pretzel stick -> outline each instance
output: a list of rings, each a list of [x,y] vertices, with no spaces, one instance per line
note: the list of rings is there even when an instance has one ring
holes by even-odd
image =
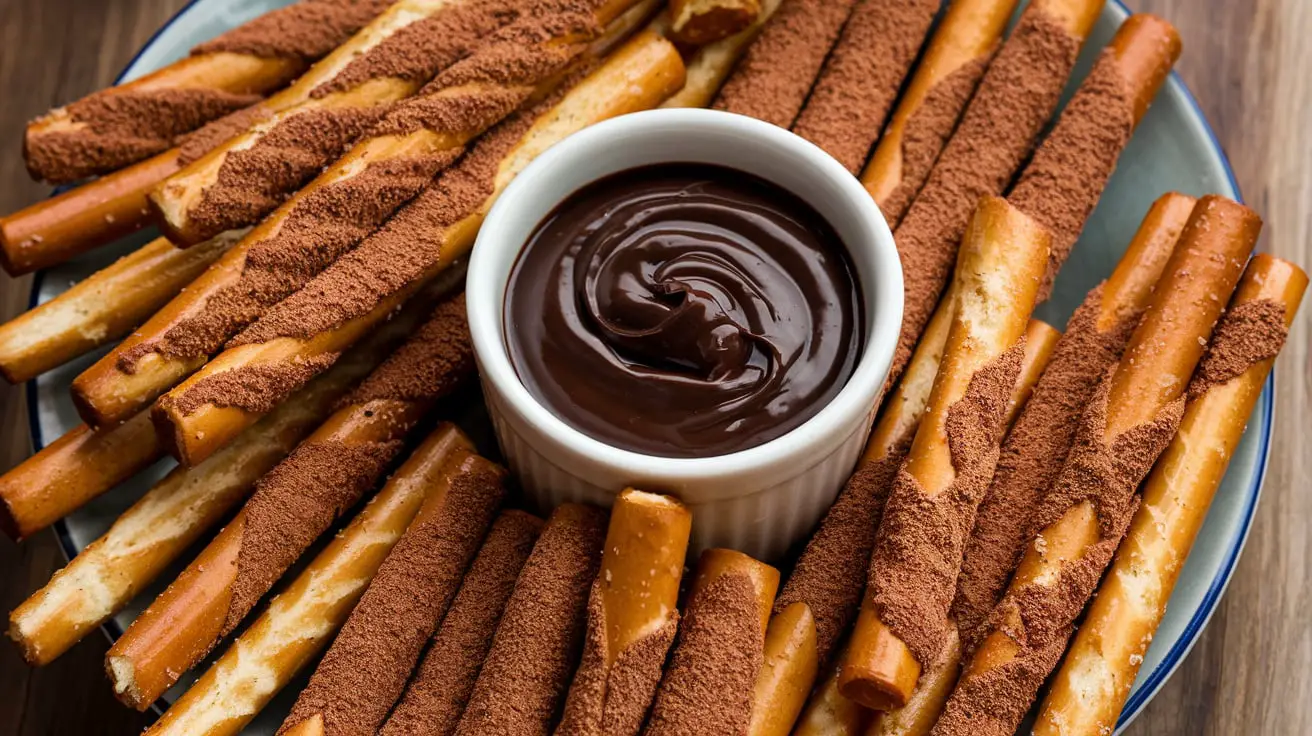
[[[902,462],[925,410],[955,309],[955,288],[950,288],[930,324],[891,402],[887,404],[866,451],[870,462],[892,461],[892,470],[883,473],[878,493],[885,498],[892,481],[892,474]],[[863,733],[871,723],[869,710],[843,697],[838,690],[838,668],[831,668],[826,680],[812,694],[805,711],[791,711],[795,719],[800,715],[797,734],[852,736]],[[1010,398],[1003,423],[1009,427],[1028,400],[1035,385],[1044,373],[1061,332],[1039,320],[1031,319],[1025,333],[1025,346],[1018,380]],[[879,715],[875,733],[899,734],[903,723],[916,724],[921,703],[930,703],[935,686],[928,684],[950,671],[951,676],[940,695],[945,700],[956,675],[956,659],[949,670],[936,663],[924,672],[906,707]],[[855,614],[864,585],[863,578],[850,586],[851,612],[844,618],[848,623]],[[862,548],[867,564],[879,515],[867,522],[872,540]],[[960,650],[955,627],[949,627],[946,651]],[[923,731],[928,731],[938,713],[936,708]],[[932,375],[922,381],[919,376],[923,371]],[[923,732],[909,729],[907,734]],[[815,575],[815,570],[804,574]]]
[[[10,615],[10,633],[31,666],[49,663],[128,603],[203,534],[249,494],[258,479],[278,463],[331,412],[335,403],[416,327],[426,313],[416,305],[410,305],[335,365],[333,369],[314,381],[216,455],[192,469],[175,468],[123,514],[106,533],[92,543]]]
[[[452,477],[443,493],[430,495],[375,576],[284,721],[278,733],[313,734],[355,734],[376,732],[401,694],[423,648],[445,614],[505,495],[505,470],[480,458],[471,458],[464,472]]]
[[[760,34],[763,28],[779,7],[783,0],[761,0],[759,13],[754,21],[745,29],[731,36],[700,47],[687,58],[686,82],[682,88],[661,104],[662,108],[697,108],[709,106],[739,60]]]
[[[1119,361],[1197,201],[1185,195],[1170,193],[1155,201],[1110,277],[1100,286],[1091,291],[1071,319],[1053,361],[1013,432],[1003,444],[995,477],[978,512],[971,539],[966,548],[952,614],[969,649],[977,645],[981,626],[1001,597],[1030,533],[1029,518],[1057,477],[1071,447],[1083,413],[1105,372]]]
[[[1261,219],[1246,207],[1213,195],[1200,199],[1116,368],[1109,370],[1083,415],[1074,445],[1056,482],[1034,513],[1032,528],[1040,530],[1027,545],[1007,592],[990,617],[984,636],[965,668],[934,732],[939,735],[1012,733],[1065,648],[1072,628],[1129,524],[1136,502],[1134,491],[1168,443],[1179,424],[1185,388],[1216,321],[1236,283],[1261,227]]]
[[[152,735],[218,736],[238,733],[300,669],[331,640],[427,498],[446,496],[458,479],[491,464],[467,452],[468,442],[450,425],[442,425],[422,443],[370,503],[350,522],[285,590],[270,602],[268,608],[146,733]]]
[[[924,183],[1001,42],[1002,35],[1016,5],[1016,0],[953,0],[939,23],[919,64],[861,178],[892,228],[896,227]]]
[[[361,245],[239,335],[232,346],[162,400],[160,410],[184,440],[200,432],[213,437],[224,430],[202,420],[209,411],[203,404],[191,412],[178,411],[176,403],[202,383],[234,371],[284,370],[290,367],[320,366],[361,337],[393,309],[467,253],[492,202],[518,172],[542,151],[582,127],[628,112],[652,107],[682,82],[682,62],[671,43],[653,34],[640,34],[557,101],[550,99],[512,118],[479,142],[465,159],[443,175],[429,189]],[[353,295],[349,301],[336,296],[344,291]]]
[[[854,174],[860,171],[881,131],[885,121],[942,5],[941,0],[858,0],[810,93],[805,106],[793,126],[793,131],[829,153]]]
[[[259,599],[332,522],[373,487],[403,449],[405,439],[439,398],[448,394],[472,375],[473,363],[461,300],[443,304],[429,322],[344,399],[337,410],[270,473],[263,477],[243,510],[147,609],[109,651],[107,660],[116,692],[126,704],[143,710],[240,624]]]
[[[1083,44],[1105,0],[1035,0],[1027,5],[1015,28],[993,59],[952,135],[895,232],[904,274],[904,313],[898,348],[889,374],[888,385],[895,385],[948,282],[962,235],[981,196],[1000,195],[1032,151],[1054,111]]]
[[[493,524],[487,538],[465,577],[460,588],[405,694],[379,732],[383,736],[449,736],[454,732],[475,684],[478,672],[490,648],[499,621],[519,575],[541,531],[543,520],[521,511],[511,510],[503,513]]]
[[[1144,484],[1141,505],[1045,699],[1034,731],[1042,736],[1108,733],[1113,729],[1165,609],[1175,583],[1277,355],[1294,320],[1308,280],[1301,268],[1261,253],[1251,260],[1227,312],[1218,324],[1207,353],[1189,389],[1189,402],[1178,432]]]
[[[487,656],[455,733],[459,735],[548,733],[564,698],[584,634],[589,586],[597,575],[605,535],[606,513],[595,507],[579,504],[563,504],[552,513],[511,594]]]
[[[792,731],[793,724],[804,705],[817,675],[819,664],[817,655],[815,621],[807,604],[798,602],[789,606],[772,618],[767,628],[763,651],[763,664],[755,683],[751,721],[746,732],[752,736],[788,736]]]
[[[698,46],[716,42],[743,31],[760,18],[762,11],[762,0],[670,0],[671,37],[683,44]]]
[[[0,527],[15,541],[26,539],[151,465],[165,454],[156,438],[147,414],[143,412],[119,426],[96,430],[84,425],[79,425],[0,477]]]
[[[870,563],[870,580],[839,678],[840,693],[867,707],[881,711],[905,705],[923,666],[942,648],[947,625],[947,614],[969,523],[993,473],[1006,405],[1017,384],[1023,351],[1022,340],[1047,261],[1049,236],[1041,226],[999,198],[982,199],[963,240],[957,271],[956,309],[927,409],[885,506]],[[906,584],[920,585],[919,594],[904,598]]]
[[[630,488],[621,493],[613,506],[597,579],[593,582],[589,601],[582,659],[571,686],[557,734],[633,736],[639,732],[658,686],[666,657],[678,626],[677,601],[692,520],[689,510],[675,499]]]
[[[0,372],[9,383],[20,383],[31,379],[95,348],[122,337],[165,304],[220,256],[240,235],[234,232],[187,250],[176,249],[167,239],[159,238],[72,286],[69,290],[0,326]]]
[[[1061,267],[1074,246],[1130,138],[1181,53],[1181,41],[1175,28],[1160,18],[1146,14],[1134,14],[1125,21],[1065,109],[1053,129],[1037,151],[1008,197],[1012,204],[1041,222],[1053,234],[1053,248],[1040,300],[1046,300]]]

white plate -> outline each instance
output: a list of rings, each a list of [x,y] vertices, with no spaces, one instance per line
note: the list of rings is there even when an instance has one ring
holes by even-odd
[[[1086,292],[1109,273],[1151,203],[1161,194],[1172,189],[1195,195],[1218,193],[1238,199],[1239,193],[1227,160],[1194,99],[1174,74],[1137,131],[1058,284],[1052,300],[1041,308],[1038,316],[1062,325]],[[1268,382],[1193,551],[1180,576],[1167,613],[1149,651],[1120,722],[1121,729],[1138,714],[1188,653],[1220,599],[1250,530],[1264,475],[1272,425],[1272,381]],[[194,45],[288,0],[195,0],[155,34],[120,77],[128,80],[182,57]],[[69,381],[101,355],[103,350],[45,375],[28,385],[32,436],[38,449],[79,423],[68,396]],[[72,556],[106,530],[115,517],[168,469],[169,460],[96,500],[55,527],[65,553]],[[53,298],[77,281],[149,239],[144,233],[71,263],[37,274],[33,289],[33,303]],[[1073,78],[1081,80],[1099,51],[1129,12],[1115,0],[1102,13]],[[300,688],[293,683],[246,731],[250,734],[272,734]],[[114,639],[174,575],[170,572],[103,628]],[[181,684],[163,698],[170,703],[181,691]]]

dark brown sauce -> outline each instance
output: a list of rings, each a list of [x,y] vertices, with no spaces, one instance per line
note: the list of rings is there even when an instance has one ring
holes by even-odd
[[[569,425],[601,441],[620,448],[664,457],[711,457],[751,448],[783,435],[814,415],[840,392],[860,358],[865,334],[862,298],[847,251],[828,222],[800,198],[760,178],[727,168],[700,164],[663,164],[614,174],[572,194],[536,228],[512,270],[505,299],[505,325],[510,359],[528,392]]]

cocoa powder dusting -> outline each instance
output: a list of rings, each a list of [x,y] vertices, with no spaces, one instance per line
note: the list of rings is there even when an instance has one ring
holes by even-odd
[[[455,730],[473,688],[481,665],[490,647],[505,605],[541,531],[543,521],[523,511],[505,511],[494,523],[451,604],[416,675],[407,687],[403,698],[381,729],[380,736],[450,736]]]
[[[645,735],[650,736],[746,735],[750,723],[755,682],[763,663],[763,637],[761,631],[759,605],[753,581],[743,573],[729,573],[703,587],[688,603],[678,642],[657,694]]]
[[[899,470],[883,514],[871,559],[869,583],[879,618],[906,644],[917,661],[926,666],[933,661],[946,642],[949,612],[966,543],[973,525],[975,514],[994,473],[1006,409],[1020,372],[1024,348],[1023,341],[997,357],[973,375],[964,395],[947,410],[946,434],[955,477],[949,486],[931,497],[905,469]]]
[[[906,120],[903,126],[901,140],[901,176],[898,186],[878,205],[890,225],[895,228],[926,181],[939,155],[950,138],[963,111],[971,99],[992,58],[991,54],[965,63],[930,88],[920,105]]]
[[[148,91],[112,88],[91,95],[65,107],[76,128],[35,134],[30,128],[24,138],[23,152],[29,170],[34,176],[52,183],[66,183],[119,169],[164,151],[172,146],[176,138],[203,125],[207,122],[251,105],[261,99],[259,94],[235,93],[209,88],[161,88]]]
[[[956,130],[895,233],[904,276],[904,311],[902,328],[888,381],[891,386],[900,376],[945,287],[955,261],[958,244],[980,197],[1000,194],[1025,159],[1031,154],[1038,136],[1050,118],[1079,53],[1080,43],[1035,4],[1030,5],[990,66]]]
[[[369,312],[385,297],[420,279],[438,262],[447,243],[448,228],[484,208],[492,196],[499,166],[537,119],[560,100],[570,86],[568,82],[547,99],[508,118],[474,144],[471,151],[355,249],[269,311],[233,340],[233,344],[263,343],[280,337],[304,338],[321,333]]]
[[[342,400],[344,404],[363,404],[379,400],[406,401],[428,401],[448,395],[458,386],[473,376],[476,371],[463,294],[441,304],[426,323],[358,387]]]
[[[326,734],[356,734],[375,733],[402,692],[422,650],[448,608],[504,496],[504,470],[481,458],[469,457],[457,467],[445,469],[450,481],[445,493],[436,490],[427,497],[416,516],[380,567],[278,732],[283,733],[310,717],[321,716]]]
[[[336,93],[348,91],[371,80],[387,78],[401,79],[417,85],[427,81],[443,69],[469,54],[491,33],[516,19],[527,0],[481,0],[455,3],[401,28],[372,48],[355,58],[339,72],[311,92],[311,97],[320,98]]]
[[[179,138],[177,144],[179,150],[178,163],[180,167],[188,166],[221,144],[254,126],[271,118],[273,114],[264,104],[256,104],[212,121],[201,127]]]
[[[254,364],[242,366],[204,378],[176,399],[169,393],[157,400],[157,407],[175,411],[187,417],[206,404],[222,408],[232,407],[258,414],[268,413],[290,394],[304,386],[309,380],[331,367],[339,355],[332,353],[290,362],[262,365]]]
[[[192,55],[227,52],[252,55],[264,58],[292,58],[308,64],[329,53],[390,6],[394,0],[301,0],[293,5],[266,13],[192,49]]]
[[[219,639],[231,633],[275,582],[336,519],[350,508],[373,486],[401,452],[402,441],[370,442],[350,445],[335,441],[304,443],[259,481],[254,493],[244,508],[245,518],[242,528],[236,575],[231,585],[231,596]]]
[[[559,736],[635,736],[639,733],[660,682],[666,657],[678,629],[678,612],[674,612],[662,626],[619,653],[609,670],[605,664],[610,655],[605,610],[602,603],[600,584],[594,582],[588,605],[588,623],[581,663],[571,685],[561,722],[555,733]]]
[[[1095,65],[1065,109],[1053,130],[1037,151],[1008,198],[1012,204],[1045,226],[1052,236],[1048,268],[1039,296],[1042,301],[1049,295],[1058,271],[1072,250],[1115,168],[1120,155],[1132,136],[1135,125],[1134,97],[1125,80],[1113,51],[1105,48]]]
[[[849,480],[802,552],[775,603],[773,611],[776,615],[798,601],[807,604],[815,621],[818,659],[822,669],[855,618],[864,592],[876,534],[893,481],[906,455],[906,448],[899,448],[884,459],[863,464]]]
[[[1187,394],[1191,400],[1204,394],[1213,387],[1223,384],[1241,375],[1255,364],[1275,358],[1283,347],[1288,335],[1285,306],[1272,300],[1263,299],[1241,303],[1233,307],[1219,320],[1206,353],[1195,371]]]
[[[967,651],[973,650],[980,637],[982,624],[1003,594],[1024,545],[1034,531],[1030,523],[1031,514],[1059,474],[1073,442],[1083,413],[1104,373],[1119,361],[1142,310],[1122,316],[1117,325],[1104,333],[1097,330],[1104,286],[1099,284],[1087,297],[1071,318],[1041,378],[1002,447],[993,480],[977,514],[974,529],[966,546],[952,611]]]
[[[854,175],[859,171],[883,128],[884,122],[941,6],[940,0],[861,0],[852,12],[837,44],[829,57],[793,130],[833,156]]]
[[[857,0],[786,0],[768,22],[758,38],[748,48],[743,58],[720,90],[713,104],[713,108],[745,115],[785,128],[791,128],[803,106],[823,65]]]
[[[1104,442],[1110,386],[1115,367],[1107,370],[1081,420],[1076,439],[1059,477],[1034,514],[1034,528],[1043,531],[1074,507],[1087,502],[1096,511],[1100,538],[1077,558],[1063,563],[1054,581],[1045,584],[1031,583],[1009,591],[990,616],[987,627],[1005,633],[1018,648],[1015,657],[1005,664],[961,680],[934,729],[935,736],[1001,736],[1013,734],[1033,702],[1040,686],[1058,663],[1078,618],[1094,591],[1121,540],[1138,505],[1137,487],[1174,435],[1184,410],[1183,396],[1164,407],[1153,420],[1120,434],[1109,443]]]
[[[344,107],[300,111],[283,118],[264,134],[249,148],[228,153],[224,158],[214,182],[208,186],[187,213],[190,224],[206,238],[224,231],[254,224],[277,207],[298,188],[320,173],[325,166],[343,154],[378,118],[380,110],[369,108]]]
[[[608,516],[602,509],[578,504],[567,504],[556,509],[542,533],[515,586],[467,706],[455,733],[459,736],[476,736],[492,733],[508,736],[544,736],[550,733],[578,659],[585,627],[588,591],[598,571]]]

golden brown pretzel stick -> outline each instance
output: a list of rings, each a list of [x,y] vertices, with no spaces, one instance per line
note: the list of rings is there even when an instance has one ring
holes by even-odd
[[[149,466],[165,454],[156,438],[147,413],[143,412],[119,426],[95,430],[85,425],[79,425],[0,477],[0,528],[14,540],[22,540],[41,530]]]
[[[208,353],[223,348],[223,341],[271,306],[271,302],[306,284],[318,266],[325,266],[319,240],[308,238],[312,228],[264,239],[259,228],[221,259],[188,290],[74,382],[75,401],[83,415],[99,422],[148,402],[203,365]],[[669,42],[644,36],[619,51],[553,108],[547,101],[533,108],[545,117],[525,133],[534,122],[531,113],[514,117],[475,147],[480,166],[489,165],[484,156],[494,159],[495,175],[464,161],[452,172],[405,210],[415,219],[398,219],[363,245],[375,244],[374,251],[397,246],[395,235],[389,242],[383,235],[422,219],[422,244],[436,249],[436,241],[457,240],[453,243],[441,242],[440,254],[425,249],[432,259],[417,258],[412,249],[420,234],[406,233],[405,263],[443,269],[468,249],[481,218],[481,205],[497,193],[522,166],[547,145],[593,121],[656,104],[647,100],[665,91],[683,67]],[[476,205],[455,222],[446,221],[450,199],[437,212],[424,206],[428,198],[450,197],[439,190],[444,182],[453,185],[469,177],[480,192],[493,176],[493,191],[478,196]],[[363,227],[333,237],[338,244],[352,246],[373,228]],[[242,289],[255,288],[271,279],[280,285],[275,290],[254,295]],[[327,295],[327,301],[340,311],[339,290]],[[289,269],[287,263],[307,259],[315,263],[300,263],[307,270]],[[373,255],[396,260],[396,252]],[[381,272],[370,263],[370,275]],[[278,254],[272,263],[259,261]]]
[[[756,38],[781,4],[782,0],[762,0],[760,11],[755,20],[745,29],[731,36],[699,48],[687,58],[686,81],[682,89],[668,98],[661,106],[668,108],[706,107],[711,103],[739,60]]]
[[[857,0],[789,0],[781,6],[748,49],[714,99],[715,108],[756,118],[784,128],[791,128],[801,110],[824,63]]]
[[[264,14],[193,49],[189,56],[141,78],[95,93],[29,122],[24,139],[24,155],[32,177],[60,183],[112,171],[170,148],[175,138],[214,119],[255,102],[259,97],[291,81],[387,8],[392,0],[303,0],[294,5]]]
[[[763,651],[762,669],[756,680],[753,698],[751,721],[746,732],[752,736],[788,736],[798,715],[805,704],[819,669],[815,622],[808,604],[799,602],[786,607],[772,618],[767,628]]]
[[[375,733],[402,692],[422,650],[446,612],[505,495],[504,470],[488,461],[471,458],[466,471],[452,476],[444,493],[430,495],[380,568],[279,729],[279,733],[317,734],[321,735]]]
[[[1043,224],[1053,234],[1053,248],[1041,300],[1047,298],[1060,267],[1064,263],[1098,201],[1122,151],[1180,55],[1181,45],[1178,33],[1168,22],[1146,13],[1129,16],[1100,57],[1007,197],[1011,203]]]
[[[917,714],[936,697],[945,699],[955,678],[959,655],[959,640],[955,627],[949,627],[946,652],[957,652],[945,686],[937,688],[927,684],[926,679],[950,671],[938,660],[923,674],[906,707],[877,716],[880,725],[871,725],[871,711],[843,697],[838,690],[838,668],[831,668],[826,679],[812,694],[805,711],[791,710],[795,718],[800,714],[797,733],[801,736],[827,734],[831,736],[855,736],[864,732],[869,724],[880,735],[926,733],[939,712],[937,707],[923,730],[915,730],[916,724],[923,722]],[[954,297],[950,289],[931,322],[894,396],[896,401],[889,403],[872,440],[878,438],[882,444],[868,446],[867,458],[896,460],[893,472],[904,457],[928,402],[934,376],[919,381],[917,374],[923,371],[936,372],[952,319]],[[1031,319],[1026,329],[1024,354],[1019,377],[1008,404],[1004,425],[1009,426],[1028,400],[1035,385],[1044,373],[1061,333],[1040,320]],[[864,583],[863,579],[852,585],[850,619],[854,614]],[[882,475],[881,497],[886,496],[892,480],[892,470]],[[809,575],[826,574],[834,578],[835,572],[811,570]],[[867,563],[873,540],[863,547]],[[875,518],[866,522],[872,528],[877,526],[878,517],[875,513]],[[893,448],[880,452],[871,452],[878,447]],[[930,682],[942,682],[940,677]]]
[[[1026,547],[1005,596],[991,614],[980,643],[972,655],[934,731],[938,736],[1012,734],[1065,648],[1073,626],[1126,530],[1137,502],[1134,491],[1175,433],[1183,408],[1183,394],[1214,325],[1235,285],[1261,228],[1261,219],[1247,207],[1212,195],[1199,200],[1163,272],[1143,318],[1134,331],[1118,365],[1107,373],[1084,413],[1075,442],[1056,481],[1033,514],[1032,529],[1038,530]]]
[[[254,120],[150,191],[149,200],[155,219],[165,234],[180,245],[198,242],[220,231],[254,224],[341,155],[377,123],[391,105],[419,92],[424,83],[486,42],[488,35],[518,16],[518,11],[530,7],[535,0],[401,0],[373,25],[376,63],[365,62],[348,67],[321,83],[310,97],[267,118]],[[372,161],[359,161],[360,169]]]
[[[521,511],[511,510],[505,512],[494,522],[486,540],[470,567],[419,668],[406,688],[405,694],[379,732],[383,736],[449,736],[454,732],[475,684],[478,672],[490,648],[501,615],[543,526],[541,519]]]
[[[904,274],[904,313],[898,348],[890,371],[889,385],[896,382],[949,280],[960,238],[980,197],[1001,194],[1031,152],[1057,104],[1082,46],[1105,0],[1034,0],[1024,10],[1018,23],[991,63],[951,138],[939,156],[926,181],[895,232]]]
[[[563,504],[552,513],[512,592],[456,732],[457,736],[480,736],[484,734],[547,734],[564,700],[585,629],[588,591],[599,569],[607,516],[600,508],[579,504]]]
[[[428,314],[421,304],[412,304],[337,363],[332,370],[315,380],[231,444],[193,469],[176,468],[119,517],[108,531],[91,544],[10,615],[9,635],[16,641],[29,665],[47,664],[119,610],[251,492],[257,480],[280,461],[331,412],[338,399],[381,362]]]
[[[136,164],[56,195],[0,218],[0,264],[9,275],[17,276],[52,266],[138,230],[145,226],[149,218],[146,193],[150,187],[178,170],[179,151],[170,150]]]
[[[678,641],[659,688],[644,734],[648,736],[694,733],[745,733],[751,723],[755,684],[762,668],[765,631],[780,576],[776,569],[733,550],[711,548],[702,554],[689,590]]]
[[[1185,195],[1168,192],[1151,207],[1122,258],[1104,284],[1090,292],[1071,319],[1053,361],[1036,390],[1036,394],[1003,445],[995,477],[978,512],[971,539],[967,545],[952,613],[969,649],[978,644],[979,629],[1003,593],[1030,531],[1028,518],[1057,477],[1073,442],[1080,418],[1105,372],[1119,361],[1132,332],[1143,313],[1196,201]]]
[[[557,734],[588,736],[635,736],[641,728],[661,676],[665,659],[678,627],[677,601],[692,520],[690,511],[675,499],[630,488],[621,493],[613,506],[597,579],[593,582],[589,601],[582,659],[571,686]]]
[[[1226,314],[1222,317],[1189,391],[1189,402],[1178,432],[1144,484],[1141,505],[1043,703],[1034,731],[1038,736],[1094,736],[1113,730],[1186,558],[1300,304],[1309,279],[1296,265],[1261,253],[1251,260]]]
[[[682,81],[682,63],[674,47],[662,37],[645,33],[636,37],[573,88],[511,118],[478,143],[471,153],[364,243],[270,311],[233,341],[235,346],[213,359],[207,366],[172,392],[161,408],[183,438],[200,431],[211,437],[221,429],[192,420],[209,412],[204,406],[191,413],[175,411],[172,400],[185,398],[196,386],[234,371],[258,371],[321,366],[368,331],[412,293],[442,273],[467,253],[491,204],[514,176],[543,150],[583,127],[624,113],[653,107]]]
[[[811,141],[830,154],[854,174],[860,171],[883,128],[885,120],[941,6],[941,0],[858,0],[793,127],[794,132]]]
[[[448,302],[439,308],[434,318],[349,394],[331,416],[260,482],[243,510],[133,624],[107,655],[116,691],[126,704],[143,710],[237,626],[290,565],[329,527],[336,517],[354,505],[375,484],[402,451],[406,437],[437,400],[467,380],[474,369],[461,302]]]
[[[147,732],[153,736],[172,734],[191,736],[215,736],[238,733],[299,670],[331,640],[426,499],[448,495],[457,478],[484,470],[490,463],[469,453],[466,440],[453,427],[444,424],[425,440],[380,491],[285,590],[271,600],[267,608],[231,646]]]
[[[1002,35],[1018,0],[953,0],[939,23],[919,64],[868,164],[861,175],[862,182],[875,199],[891,228],[895,228],[927,178],[939,153],[950,137],[958,119],[973,94],[1001,41]]]
[[[239,232],[223,235],[187,250],[176,249],[167,239],[159,238],[72,286],[69,290],[0,326],[0,372],[9,383],[20,383],[58,366],[95,348],[122,337],[174,297],[187,284],[198,276],[241,236]]]
[[[969,526],[992,476],[1009,399],[1017,386],[1023,350],[1022,341],[1047,261],[1049,237],[1043,227],[998,197],[982,199],[963,239],[957,270],[955,312],[927,409],[886,503],[870,561],[870,579],[839,678],[840,693],[878,711],[905,705],[921,671],[942,648],[947,628],[947,616]]]
[[[699,46],[719,41],[744,30],[757,21],[762,12],[762,0],[671,0],[669,8],[670,17],[671,37],[683,44]]]

